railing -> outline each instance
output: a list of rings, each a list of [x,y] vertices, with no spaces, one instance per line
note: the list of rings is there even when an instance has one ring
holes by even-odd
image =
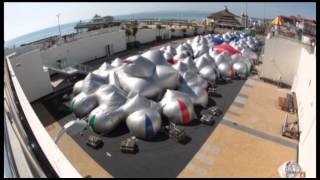
[[[60,150],[54,142],[44,127],[28,101],[20,84],[14,72],[11,64],[9,58],[13,54],[6,56],[5,63],[5,87],[9,87],[13,93],[11,97],[16,97],[10,100],[19,107],[15,109],[11,109],[12,114],[16,114],[20,115],[16,117],[16,120],[24,122],[27,134],[26,138],[30,138],[34,140],[31,145],[31,149],[35,151],[35,156],[39,158],[40,156],[43,160],[38,162],[41,164],[42,162],[41,168],[44,169],[45,167],[53,170],[46,171],[55,173],[48,176],[69,177],[81,177],[77,170],[73,167],[69,161]]]

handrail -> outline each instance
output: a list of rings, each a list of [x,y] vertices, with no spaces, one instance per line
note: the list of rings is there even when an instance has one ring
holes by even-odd
[[[29,125],[42,151],[50,163],[52,167],[59,177],[69,177],[80,178],[81,176],[79,173],[70,162],[64,155],[59,148],[54,142],[44,127],[28,101],[18,80],[13,70],[9,57],[15,54],[11,54],[6,57],[6,61],[8,66],[9,74],[11,77],[13,86],[16,92],[17,98],[21,106],[22,110]]]

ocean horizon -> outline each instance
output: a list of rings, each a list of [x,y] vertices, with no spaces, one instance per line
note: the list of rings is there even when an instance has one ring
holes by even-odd
[[[178,12],[166,11],[160,11],[158,12],[148,12],[129,14],[112,16],[116,19],[115,20],[138,19],[146,18],[169,19],[180,19],[197,20],[201,20],[207,16],[210,12],[190,11],[182,11]],[[22,44],[33,42],[42,39],[52,36],[59,35],[59,27],[57,26],[52,26],[54,27],[50,27],[43,29],[39,30],[19,36],[14,38],[7,41],[5,41],[4,47],[7,48],[11,48],[14,46],[18,47]],[[61,30],[61,34],[64,35],[74,33],[76,32],[74,28],[76,24],[81,20],[79,18],[79,21],[67,23],[60,25]]]

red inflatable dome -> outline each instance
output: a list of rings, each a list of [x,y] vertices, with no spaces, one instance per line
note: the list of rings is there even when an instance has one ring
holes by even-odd
[[[220,44],[218,45],[214,45],[213,48],[214,50],[222,52],[223,51],[228,51],[231,55],[236,54],[241,52],[237,50],[228,44]]]

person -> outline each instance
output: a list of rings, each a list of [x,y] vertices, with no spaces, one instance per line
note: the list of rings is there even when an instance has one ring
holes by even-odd
[[[301,40],[302,40],[302,29],[299,28],[298,31],[298,39]]]
[[[272,37],[276,36],[275,35],[275,26],[272,26],[271,30],[272,32]]]

